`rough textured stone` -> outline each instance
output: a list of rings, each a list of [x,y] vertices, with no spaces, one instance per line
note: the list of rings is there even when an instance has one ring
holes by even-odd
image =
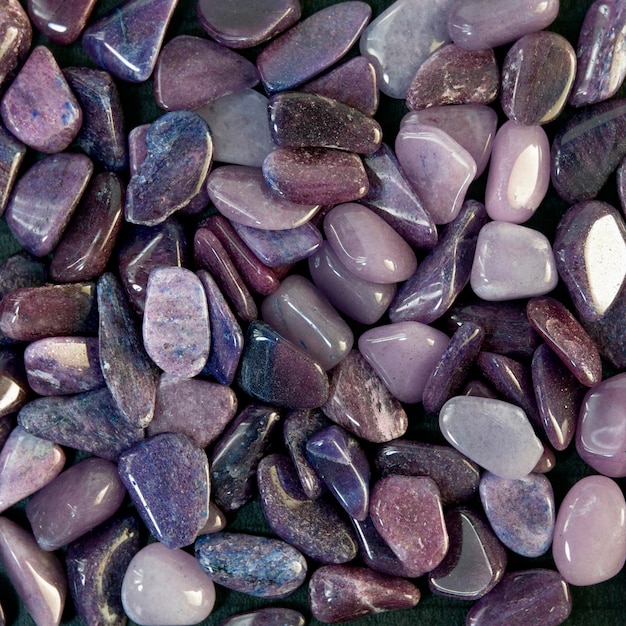
[[[14,73],[29,51],[32,38],[32,27],[28,15],[18,0],[8,0],[0,10],[0,40],[8,43],[2,46],[0,54],[0,89],[4,88],[6,80],[12,78]]]
[[[19,141],[0,124],[0,214],[4,213],[8,201],[13,187],[17,179],[20,168],[26,154],[27,148],[21,141]]]

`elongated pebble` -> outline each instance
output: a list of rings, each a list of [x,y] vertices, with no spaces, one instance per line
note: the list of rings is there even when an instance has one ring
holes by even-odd
[[[4,87],[5,80],[10,79],[14,76],[15,71],[29,52],[33,33],[30,18],[18,0],[8,0],[2,7],[0,15],[0,39],[5,40],[10,40],[9,44],[4,47],[0,53],[0,87]]]
[[[13,186],[17,179],[19,170],[25,156],[27,148],[22,142],[18,140],[0,124],[0,214],[4,213]]]
[[[268,607],[252,611],[233,615],[222,622],[220,626],[305,626],[305,618],[301,613],[293,609],[277,607]]]

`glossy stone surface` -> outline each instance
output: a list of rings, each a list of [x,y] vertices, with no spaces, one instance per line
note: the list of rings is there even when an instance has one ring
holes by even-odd
[[[0,105],[0,114],[5,125],[17,138],[28,146],[45,153],[57,153],[67,148],[79,132],[82,122],[82,111],[51,51],[44,46],[38,46],[33,50],[2,98]]]
[[[392,98],[405,99],[410,83],[420,65],[438,48],[449,41],[447,30],[447,15],[454,4],[453,0],[439,0],[433,3],[424,3],[417,0],[398,0],[389,6],[375,19],[362,35],[360,42],[360,53],[371,62],[376,70],[381,91]]]
[[[544,295],[553,290],[556,286],[559,278],[554,256],[548,239],[543,233],[527,227],[506,222],[493,221],[483,226],[479,233],[470,281],[473,292],[484,300],[498,301]],[[515,258],[515,263],[506,261]]]
[[[119,458],[118,469],[121,480],[127,489],[130,497],[144,523],[152,534],[162,543],[169,548],[183,547],[193,543],[199,529],[207,522],[208,514],[210,481],[208,462],[205,452],[184,435],[177,433],[162,433],[151,437],[125,450]]]
[[[32,37],[32,27],[28,15],[18,0],[8,0],[0,10],[0,39],[5,42],[0,53],[0,87],[4,87],[5,80],[12,78],[16,70],[27,54],[30,48]]]
[[[445,132],[434,126],[416,123],[402,126],[396,138],[395,145],[396,154],[402,168],[418,196],[422,200],[424,207],[436,224],[446,224],[452,221],[459,213],[469,185],[476,175],[476,164],[470,153]]]
[[[626,559],[626,506],[622,492],[616,482],[605,476],[594,475],[584,477],[574,484],[567,493],[559,508],[556,521],[552,553],[556,566],[563,578],[572,585],[583,586],[600,583],[616,575],[622,568]]]
[[[469,200],[463,204],[457,217],[444,228],[435,247],[419,264],[414,274],[400,287],[389,309],[389,317],[392,322],[414,321],[428,324],[442,316],[452,305],[459,294],[468,284],[478,236],[487,219],[484,205],[478,201]]]
[[[258,597],[271,598],[280,598],[289,595],[304,582],[307,572],[307,564],[305,558],[298,550],[282,540],[239,533],[226,532],[202,536],[195,541],[195,554],[201,567],[213,581],[227,588]]]
[[[420,65],[409,87],[406,103],[410,110],[446,105],[467,104],[486,104],[495,100],[499,90],[500,74],[493,50],[466,50],[454,44],[447,44],[436,50]]]
[[[0,512],[4,511],[26,497],[36,492],[55,478],[61,471],[65,463],[65,453],[60,446],[52,442],[31,435],[18,424],[12,431],[0,449]]]
[[[546,195],[550,181],[550,145],[548,137],[540,125],[524,126],[512,121],[507,121],[499,128],[494,138],[485,197],[486,210],[491,219],[520,224],[530,219],[538,208]]]
[[[572,609],[572,600],[568,584],[557,571],[537,568],[506,573],[498,587],[472,607],[467,616],[467,626],[559,626],[570,616]]]
[[[401,562],[409,577],[418,577],[438,566],[445,556],[449,546],[448,534],[445,526],[439,490],[432,478],[420,476],[404,476],[396,475],[382,478],[373,486],[370,501],[370,512],[374,526]]]
[[[570,43],[561,35],[548,31],[538,31],[521,37],[509,50],[502,66],[502,82],[500,98],[503,109],[508,118],[520,124],[545,124],[557,118],[566,104],[573,84],[576,71],[576,53]]]
[[[314,408],[319,407],[326,402],[329,396],[329,387],[328,378],[321,365],[280,335],[267,324],[256,321],[249,324],[238,377],[238,382],[242,390],[259,400],[287,408]]]
[[[444,333],[419,322],[409,321],[380,326],[365,331],[360,337],[358,343],[360,351],[383,381],[391,393],[402,402],[411,403],[421,402],[425,385],[448,345],[449,339]]]
[[[157,105],[166,110],[194,110],[224,95],[254,87],[258,82],[258,74],[254,65],[242,56],[213,41],[203,38],[186,35],[180,35],[170,40],[163,48],[159,55],[154,75],[154,92]]]
[[[257,58],[257,66],[265,89],[269,93],[290,89],[307,81],[334,64],[352,47],[370,19],[372,8],[364,2],[348,1],[325,7],[291,28],[268,44]],[[321,47],[317,45],[317,41],[324,41],[325,45]]]
[[[525,476],[532,471],[543,451],[543,446],[534,433],[531,425],[523,410],[516,406],[500,400],[468,396],[457,396],[447,401],[439,414],[439,422],[442,433],[448,442],[460,452],[484,468],[502,478],[517,479]],[[487,438],[483,433],[490,433]]]
[[[108,460],[96,458],[88,458],[77,463],[57,476],[54,480],[37,492],[29,501],[26,507],[26,513],[38,545],[45,550],[52,551],[68,544],[108,519],[117,511],[126,495],[126,491],[118,476],[116,465]]]
[[[406,432],[408,425],[407,415],[400,403],[389,391],[381,379],[359,351],[353,350],[331,373],[329,400],[322,407],[324,414],[336,423],[357,436],[368,441],[379,443],[398,438]]]
[[[23,361],[23,354],[19,348],[14,349],[10,348],[0,349],[0,416],[10,415],[19,410],[29,399],[31,396]]]
[[[27,148],[23,143],[19,141],[0,124],[0,214],[4,213],[13,186],[17,179],[19,170],[26,154]]]
[[[55,554],[43,551],[37,544],[32,535],[10,519],[0,516],[0,561],[8,578],[34,622],[39,626],[58,626],[61,621],[67,594],[67,585],[65,571]]]
[[[412,583],[401,578],[373,572],[367,568],[343,565],[327,565],[316,570],[310,579],[308,594],[311,611],[315,618],[325,623],[336,623],[349,621],[364,616],[390,611],[413,608],[420,600],[420,590]]]
[[[154,626],[165,623],[175,626],[189,626],[205,620],[212,611],[215,603],[215,590],[213,582],[207,577],[194,557],[190,554],[179,549],[169,549],[160,543],[156,542],[146,546],[136,553],[128,566],[122,583],[121,598],[125,613],[136,623],[142,626]]]
[[[447,512],[444,518],[450,541],[450,547],[443,561],[428,576],[429,588],[434,594],[449,598],[472,601],[484,596],[499,583],[505,572],[507,561],[506,551],[495,536],[482,516],[468,508],[456,508]]]
[[[206,523],[198,532],[198,536],[205,534],[209,534],[222,531],[226,527],[227,521],[224,514],[213,502],[209,502],[209,515]]]
[[[15,186],[5,212],[8,226],[15,237],[29,252],[36,256],[44,256],[51,252],[59,242],[81,197],[84,192],[93,171],[93,164],[89,158],[81,154],[64,153],[49,156],[30,167],[22,176]]]
[[[252,611],[236,614],[227,618],[220,626],[304,626],[306,622],[304,616],[299,612],[293,609],[277,607],[268,607]]]
[[[29,0],[27,5],[29,14],[34,26],[47,38],[58,44],[68,45],[74,42],[79,36],[96,4],[96,0],[81,0],[71,3],[48,0]]]

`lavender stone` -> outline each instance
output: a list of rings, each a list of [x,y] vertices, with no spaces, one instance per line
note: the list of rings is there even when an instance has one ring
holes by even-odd
[[[22,142],[18,140],[0,124],[0,214],[4,213],[13,186],[16,181],[20,167],[26,154],[26,146]]]
[[[73,43],[79,36],[96,4],[96,0],[80,0],[70,3],[59,2],[52,0],[28,0],[28,9],[29,15],[35,26],[45,37],[58,44],[65,45]]]

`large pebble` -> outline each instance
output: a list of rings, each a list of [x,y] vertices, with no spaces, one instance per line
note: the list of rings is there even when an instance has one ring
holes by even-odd
[[[78,0],[70,4],[66,3],[60,4],[53,0],[28,0],[29,15],[35,27],[46,37],[55,43],[63,45],[68,45],[76,41],[84,28],[87,21],[96,4],[96,0]]]

